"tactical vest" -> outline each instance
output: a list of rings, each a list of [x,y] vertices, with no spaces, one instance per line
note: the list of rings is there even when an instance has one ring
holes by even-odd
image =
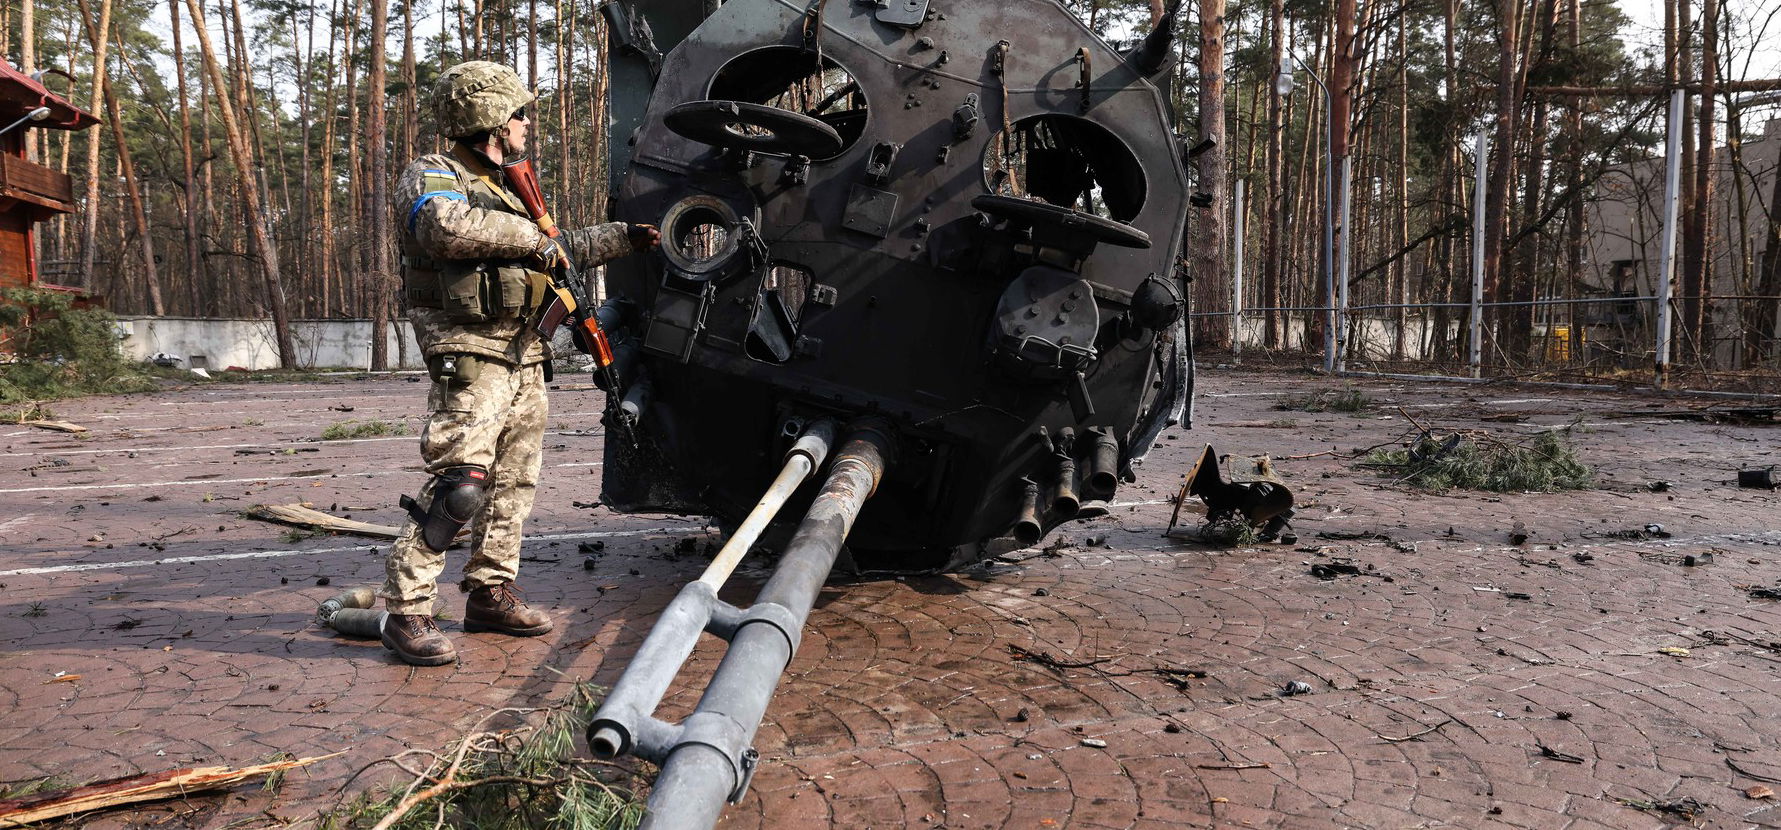
[[[484,260],[436,261],[420,254],[412,234],[403,234],[402,270],[405,299],[410,307],[439,309],[451,323],[474,324],[525,318],[541,304],[546,288],[547,276],[516,261],[488,261]],[[428,192],[455,191],[463,193],[470,207],[529,218],[523,204],[499,181],[500,172],[482,172],[487,166],[458,144],[444,166],[431,167],[424,175]]]

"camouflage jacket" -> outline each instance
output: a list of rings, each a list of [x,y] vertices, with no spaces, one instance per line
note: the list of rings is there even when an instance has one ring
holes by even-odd
[[[437,270],[441,262],[473,260],[526,267],[545,236],[506,183],[501,170],[482,154],[459,143],[447,154],[424,155],[406,168],[394,185],[392,200],[402,253],[404,283]],[[525,317],[500,318],[477,324],[451,322],[440,309],[415,306],[409,312],[423,355],[471,354],[519,365],[531,365],[547,359],[546,349]],[[580,268],[590,268],[631,252],[624,222],[563,231],[560,241]]]

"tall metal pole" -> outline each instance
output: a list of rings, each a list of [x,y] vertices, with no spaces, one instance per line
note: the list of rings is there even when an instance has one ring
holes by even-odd
[[[1340,248],[1337,256],[1338,280],[1337,318],[1338,324],[1336,375],[1346,371],[1346,356],[1350,348],[1350,339],[1353,335],[1349,318],[1350,298],[1350,272],[1352,181],[1352,156],[1344,155],[1341,161],[1339,229],[1340,233]]]
[[[1473,231],[1472,276],[1469,357],[1470,377],[1477,378],[1482,377],[1483,332],[1485,214],[1488,167],[1489,139],[1485,133],[1481,132],[1476,139],[1475,156],[1475,180],[1473,206]]]
[[[1242,349],[1242,323],[1244,288],[1245,218],[1245,205],[1246,181],[1239,177],[1235,182],[1234,205],[1234,234],[1232,324],[1232,351],[1234,357],[1240,356]]]
[[[1667,385],[1673,347],[1671,306],[1675,265],[1680,177],[1680,137],[1683,112],[1683,90],[1677,89],[1671,93],[1666,151],[1666,169],[1658,294],[1657,325],[1655,355],[1655,384],[1660,390]]]

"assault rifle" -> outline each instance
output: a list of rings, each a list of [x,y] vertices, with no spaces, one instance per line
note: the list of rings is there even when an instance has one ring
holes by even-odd
[[[610,340],[598,322],[594,308],[588,302],[578,269],[565,248],[547,287],[548,292],[536,318],[533,329],[547,342],[566,321],[571,324],[571,332],[577,349],[592,357],[609,399],[615,402],[623,398]],[[552,239],[560,239],[561,231],[549,214],[538,177],[528,154],[502,163],[508,182],[540,229]]]

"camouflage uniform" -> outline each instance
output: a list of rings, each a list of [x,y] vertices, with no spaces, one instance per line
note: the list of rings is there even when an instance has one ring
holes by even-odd
[[[452,468],[472,466],[487,470],[487,498],[477,516],[466,577],[473,586],[509,583],[516,577],[522,524],[533,503],[548,411],[543,374],[548,348],[533,331],[529,317],[541,298],[542,276],[529,260],[544,243],[544,236],[490,159],[459,141],[450,154],[425,155],[408,167],[396,184],[393,205],[400,233],[405,294],[418,343],[437,376],[442,357],[451,356],[476,370],[460,382],[434,382],[428,401],[432,414],[422,435],[421,448],[427,471],[436,475]],[[444,557],[422,541],[421,527],[411,519],[386,560],[387,580],[381,593],[391,614],[431,615]],[[494,313],[484,322],[469,323],[443,309],[442,272],[464,272],[480,264],[488,274],[485,306]],[[559,240],[578,264],[589,268],[632,251],[623,222],[564,232]],[[421,510],[429,508],[437,477],[424,488],[418,500]]]

